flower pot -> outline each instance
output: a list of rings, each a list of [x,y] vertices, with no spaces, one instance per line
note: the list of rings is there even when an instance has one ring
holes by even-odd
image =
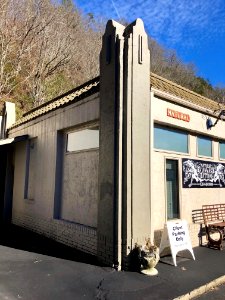
[[[159,253],[159,248],[155,246],[151,246],[150,249],[146,249],[146,247],[142,250],[141,255],[142,263],[141,273],[146,275],[153,276],[158,274],[157,268],[156,270],[155,267],[157,264],[160,258]]]

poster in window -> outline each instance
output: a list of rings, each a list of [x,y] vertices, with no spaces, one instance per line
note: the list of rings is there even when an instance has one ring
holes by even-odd
[[[186,159],[182,159],[182,174],[183,188],[224,188],[225,186],[225,164],[217,162],[204,161],[200,160]]]

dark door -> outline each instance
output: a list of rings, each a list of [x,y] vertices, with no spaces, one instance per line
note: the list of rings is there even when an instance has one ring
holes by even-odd
[[[5,189],[6,175],[7,157],[6,147],[5,146],[1,146],[0,149],[0,223],[3,219],[3,215],[4,203]]]
[[[14,183],[14,154],[13,147],[6,145],[8,146],[1,146],[0,149],[0,222],[9,223],[11,222],[12,210],[13,185]]]
[[[178,161],[176,160],[167,159],[166,162],[166,186],[167,192],[166,190],[167,198],[167,219],[173,219],[178,218],[180,217],[179,200],[179,195],[178,174]]]

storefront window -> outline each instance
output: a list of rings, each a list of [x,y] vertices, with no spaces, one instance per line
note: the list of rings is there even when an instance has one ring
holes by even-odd
[[[154,148],[159,149],[173,151],[175,152],[188,153],[188,134],[185,132],[178,130],[157,125],[155,125],[154,128]]]
[[[219,157],[223,159],[225,159],[225,142],[220,142],[219,145]]]
[[[204,137],[197,137],[197,141],[198,153],[199,156],[205,156],[212,157],[212,140],[210,138]]]

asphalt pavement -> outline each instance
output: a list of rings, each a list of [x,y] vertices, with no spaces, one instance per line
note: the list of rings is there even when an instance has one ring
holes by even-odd
[[[41,236],[15,226],[11,226],[7,228],[1,228],[0,233],[0,300],[5,299],[12,300],[16,299],[33,300],[74,300],[79,299],[116,300],[123,300],[127,299],[131,300],[158,299],[162,300],[179,299],[191,299],[195,296],[199,295],[225,281],[225,250],[220,251],[202,247],[194,248],[194,252],[196,260],[178,257],[178,266],[176,267],[168,263],[159,262],[156,268],[159,272],[158,276],[151,277],[135,272],[118,272],[111,268],[99,264],[95,257],[87,255]]]
[[[218,300],[224,300],[225,298],[225,284],[224,284],[217,286],[211,289],[207,292],[200,296],[194,299],[197,300],[213,300],[211,299]]]

